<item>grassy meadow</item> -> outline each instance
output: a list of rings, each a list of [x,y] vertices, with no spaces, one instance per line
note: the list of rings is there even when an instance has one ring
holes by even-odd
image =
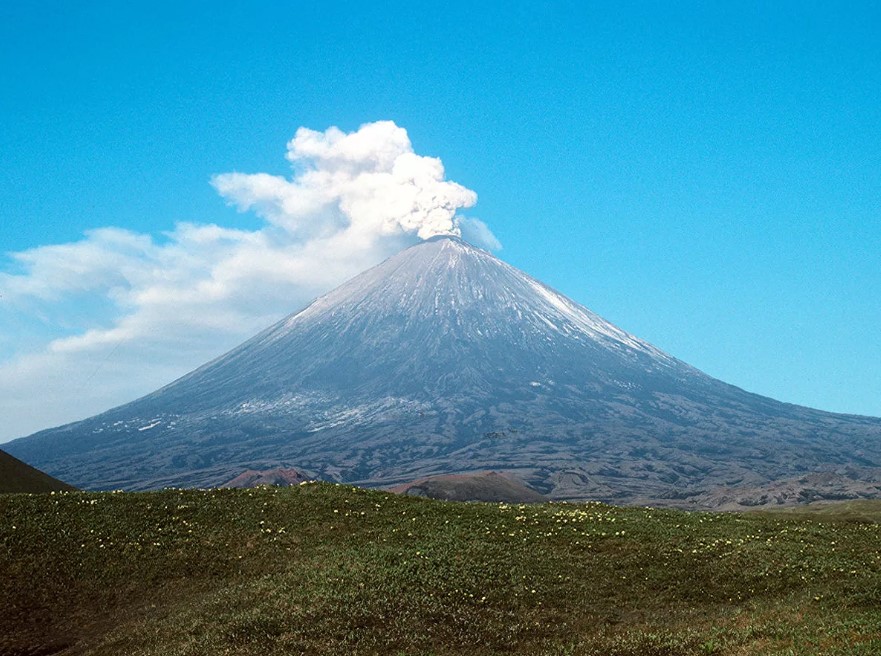
[[[0,655],[86,654],[164,656],[245,654],[537,654],[618,656],[793,654],[881,654],[881,503],[797,513],[704,513],[613,507],[597,503],[521,505],[440,502],[317,482],[295,487],[246,490],[169,490],[151,493],[66,493],[0,495]]]

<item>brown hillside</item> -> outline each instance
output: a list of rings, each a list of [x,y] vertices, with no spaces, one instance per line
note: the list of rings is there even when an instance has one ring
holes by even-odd
[[[254,470],[248,470],[223,484],[219,487],[226,488],[252,488],[260,486],[288,486],[297,485],[310,479],[306,477],[295,469],[287,468],[277,468],[273,469],[260,471]]]
[[[435,499],[455,501],[473,501],[519,503],[540,503],[549,500],[544,496],[529,487],[516,478],[495,472],[481,472],[450,475],[445,475],[423,478],[391,488],[392,492],[414,496],[421,496]]]
[[[77,489],[40,471],[4,452],[0,449],[0,493],[38,493],[56,491],[71,491]]]

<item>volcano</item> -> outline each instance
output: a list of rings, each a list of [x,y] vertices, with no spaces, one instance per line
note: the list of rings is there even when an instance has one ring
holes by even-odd
[[[558,499],[599,499],[621,503],[698,503],[708,492],[722,488],[750,489],[813,472],[842,472],[854,466],[871,473],[881,466],[881,419],[834,414],[775,401],[718,381],[621,329],[494,256],[453,236],[422,241],[358,276],[222,356],[152,394],[89,419],[34,434],[6,445],[11,453],[81,488],[147,489],[168,486],[211,486],[227,481],[244,471],[291,467],[314,477],[370,486],[394,485],[425,476],[492,470],[515,475],[546,496]]]

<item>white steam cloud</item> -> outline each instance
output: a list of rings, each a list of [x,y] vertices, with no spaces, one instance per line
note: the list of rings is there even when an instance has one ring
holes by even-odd
[[[254,209],[260,216],[291,234],[306,238],[321,238],[341,232],[346,232],[368,239],[412,233],[423,239],[440,234],[460,234],[454,218],[458,209],[473,206],[478,198],[474,192],[444,178],[444,169],[440,159],[415,155],[405,130],[388,120],[363,126],[356,132],[347,134],[336,128],[321,132],[300,128],[288,145],[287,160],[303,169],[291,180],[265,174],[230,173],[214,176],[213,183],[220,193],[242,210]]]
[[[212,224],[183,223],[159,237],[111,227],[88,231],[82,240],[9,254],[14,273],[0,273],[0,433],[0,441],[87,416],[147,393],[210,359],[329,289],[416,241],[440,234],[455,234],[492,251],[501,245],[483,222],[456,213],[477,203],[476,193],[446,178],[441,160],[415,154],[406,131],[389,121],[366,124],[350,134],[333,127],[323,132],[300,128],[288,145],[287,156],[294,169],[290,178],[265,174],[226,173],[213,177],[212,184],[224,198],[242,211],[253,211],[266,222],[256,230],[236,230]]]

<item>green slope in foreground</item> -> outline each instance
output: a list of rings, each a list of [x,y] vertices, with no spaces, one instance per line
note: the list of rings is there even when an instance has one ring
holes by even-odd
[[[599,655],[758,654],[881,654],[881,530],[870,518],[840,520],[818,515],[693,513],[587,504],[508,505],[447,503],[327,484],[309,484],[289,489],[170,491],[151,493],[66,493],[0,496],[0,654],[206,655],[211,654],[584,654]]]

